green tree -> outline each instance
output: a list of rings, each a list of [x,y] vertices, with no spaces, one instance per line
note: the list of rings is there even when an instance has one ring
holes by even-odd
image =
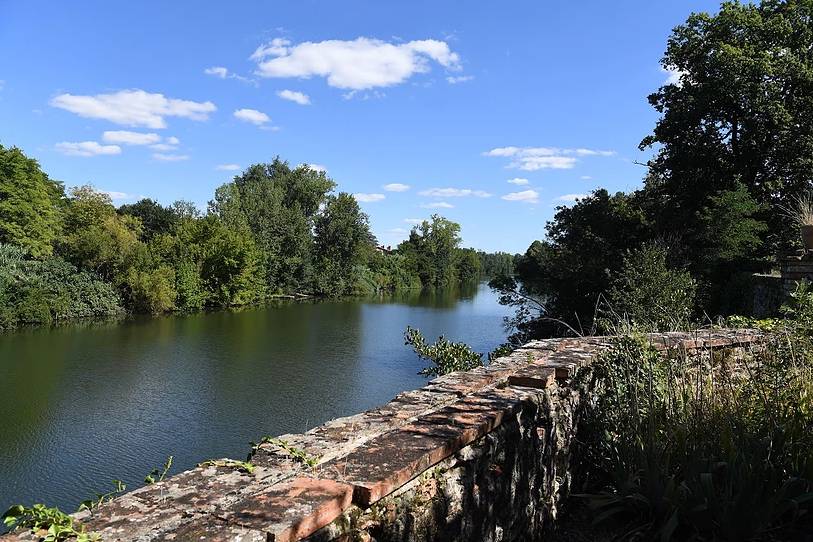
[[[648,243],[640,248],[628,252],[623,262],[621,270],[616,274],[608,293],[610,307],[616,316],[628,319],[636,328],[646,331],[672,331],[686,328],[694,308],[696,285],[694,280],[687,271],[672,268],[667,264],[668,250],[662,244]]]
[[[476,250],[470,248],[458,250],[457,259],[455,264],[457,276],[460,282],[470,282],[478,279],[481,271],[481,261]]]
[[[460,234],[460,225],[434,213],[428,221],[424,221],[413,228],[408,239],[398,245],[398,252],[413,261],[415,268],[424,286],[442,286],[452,284],[456,281],[455,263],[461,241]]]
[[[97,191],[90,186],[83,186],[73,189],[65,211],[65,233],[59,242],[59,252],[76,266],[95,272],[108,281],[120,283],[144,246],[139,240],[141,229],[140,220],[128,215],[118,216],[109,195]]]
[[[303,165],[293,169],[287,163],[276,157],[271,164],[255,164],[231,182],[217,189],[214,200],[210,204],[210,210],[219,216],[229,228],[236,229],[247,227],[264,257],[265,281],[272,289],[280,291],[295,291],[304,285],[309,285],[312,269],[312,233],[314,217],[329,192],[335,187],[335,183],[323,174]]]
[[[642,141],[641,149],[657,144],[659,151],[650,163],[651,173],[645,184],[657,206],[659,234],[681,231],[687,247],[699,247],[706,232],[702,209],[714,205],[709,199],[727,191],[738,191],[737,183],[742,183],[755,201],[763,206],[753,217],[768,224],[769,230],[751,229],[752,234],[767,234],[768,243],[759,252],[760,243],[747,243],[752,255],[775,253],[790,246],[797,235],[784,222],[779,208],[793,197],[808,189],[813,175],[813,102],[810,98],[813,85],[813,57],[809,54],[813,39],[813,3],[809,0],[764,0],[757,4],[724,1],[717,15],[702,13],[692,14],[685,23],[674,29],[662,60],[663,66],[680,74],[679,82],[664,85],[648,99],[661,116],[652,134]]]
[[[127,215],[138,218],[141,222],[143,236],[146,241],[158,234],[167,233],[171,232],[177,222],[178,216],[172,207],[164,207],[157,202],[148,198],[144,198],[133,204],[121,205],[117,211],[121,215]]]
[[[33,257],[43,257],[52,254],[52,244],[59,234],[60,228],[59,206],[64,195],[64,190],[62,184],[52,180],[41,170],[37,161],[28,157],[17,147],[6,148],[0,145],[0,243],[14,244],[25,248]]]
[[[644,210],[644,200],[641,193],[612,195],[600,188],[571,207],[558,207],[553,219],[546,226],[547,240],[534,242],[516,264],[515,277],[504,277],[490,282],[501,294],[501,302],[517,308],[517,314],[507,323],[516,330],[511,342],[518,344],[535,337],[587,332],[593,327],[596,308],[601,298],[609,289],[613,276],[621,269],[626,251],[649,239],[652,232]]]
[[[344,294],[352,287],[354,266],[366,260],[375,246],[375,239],[369,228],[369,218],[360,208],[354,197],[350,194],[342,192],[335,196],[328,196],[323,211],[316,216],[314,231],[314,249],[317,279],[316,290],[321,293],[334,294]]]

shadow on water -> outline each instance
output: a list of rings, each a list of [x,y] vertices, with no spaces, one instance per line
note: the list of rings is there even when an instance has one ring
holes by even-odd
[[[15,503],[44,502],[71,511],[79,501],[107,487],[113,479],[123,479],[131,489],[140,485],[145,474],[173,453],[177,469],[186,469],[205,459],[228,456],[243,458],[251,441],[266,435],[300,432],[335,417],[349,415],[385,402],[401,391],[423,385],[425,380],[416,374],[423,364],[402,342],[406,325],[421,328],[428,337],[440,335],[467,342],[480,352],[488,352],[506,338],[501,323],[506,311],[484,285],[472,289],[409,292],[386,298],[310,303],[283,302],[237,311],[150,318],[25,330],[0,336],[0,414],[0,509]]]

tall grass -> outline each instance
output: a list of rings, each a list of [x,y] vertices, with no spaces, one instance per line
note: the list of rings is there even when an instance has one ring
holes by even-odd
[[[752,349],[735,358],[710,349],[697,356],[680,355],[664,358],[640,337],[628,336],[617,339],[615,346],[579,376],[584,389],[593,391],[592,400],[583,414],[579,434],[577,477],[597,522],[612,524],[619,540],[809,540],[813,529],[813,321],[790,318],[763,347]],[[799,314],[813,314],[808,308],[800,308]]]

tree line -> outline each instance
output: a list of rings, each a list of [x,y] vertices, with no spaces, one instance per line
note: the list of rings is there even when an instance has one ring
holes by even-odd
[[[0,146],[0,328],[46,323],[71,318],[133,313],[187,312],[252,304],[280,296],[346,296],[424,287],[445,287],[480,277],[484,259],[492,263],[492,256],[461,247],[460,225],[436,215],[414,227],[408,238],[392,251],[380,250],[369,226],[369,219],[351,194],[335,191],[336,185],[326,174],[304,166],[293,167],[277,157],[270,163],[253,165],[217,189],[204,214],[186,200],[164,205],[148,198],[116,208],[107,194],[85,185],[66,191],[62,183],[52,179],[19,148]]]
[[[647,99],[660,116],[652,132],[641,141],[640,149],[655,149],[642,188],[628,193],[598,189],[571,207],[559,207],[546,228],[546,239],[533,242],[516,264],[516,277],[493,281],[506,303],[518,307],[513,321],[515,344],[534,337],[588,332],[601,328],[602,319],[611,313],[652,329],[668,329],[688,318],[713,320],[715,316],[750,313],[754,271],[770,271],[780,257],[800,248],[800,235],[786,211],[796,199],[810,194],[813,169],[813,3],[809,0],[763,0],[760,4],[724,2],[717,14],[696,13],[672,32],[661,64],[680,77],[662,86]]]

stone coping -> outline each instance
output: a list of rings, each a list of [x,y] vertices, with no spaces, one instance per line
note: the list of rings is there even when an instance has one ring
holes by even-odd
[[[130,492],[102,505],[98,510],[73,515],[86,529],[99,534],[104,541],[127,541],[190,540],[291,541],[303,539],[336,519],[354,504],[364,509],[491,431],[513,415],[539,391],[565,385],[578,369],[612,344],[609,336],[535,340],[482,368],[440,376],[422,388],[397,395],[390,403],[356,415],[332,420],[305,433],[280,436],[288,450],[268,441],[258,446],[252,457],[253,471],[249,473],[226,460],[210,462],[162,481]],[[748,347],[764,340],[758,330],[720,330],[649,334],[650,343],[660,351],[689,351],[701,349]],[[37,539],[28,532],[17,532],[0,537],[0,542]],[[295,456],[301,453],[311,464]]]

